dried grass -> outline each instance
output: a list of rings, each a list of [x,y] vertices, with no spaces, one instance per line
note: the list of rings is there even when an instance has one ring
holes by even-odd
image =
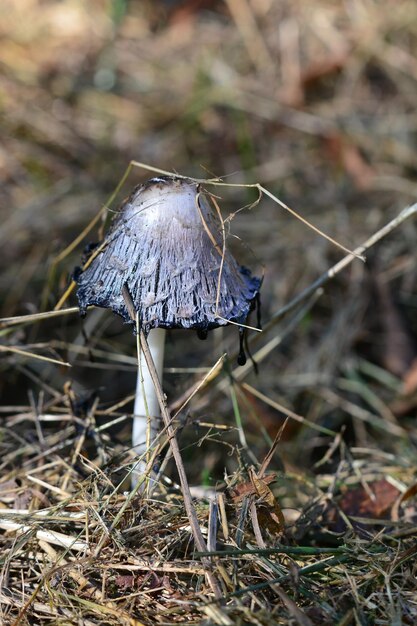
[[[249,480],[242,469],[217,487],[217,514],[211,517],[212,533],[210,567],[221,588],[222,600],[216,601],[205,581],[204,554],[195,552],[180,490],[161,486],[151,498],[124,493],[120,479],[133,461],[123,445],[111,443],[103,429],[93,445],[84,431],[77,434],[77,420],[67,412],[65,397],[49,406],[47,415],[42,408],[37,420],[29,405],[7,418],[2,434],[2,469],[0,526],[3,530],[1,591],[2,619],[4,624],[51,623],[82,623],[137,624],[211,623],[220,624],[249,623],[266,624],[287,623],[288,618],[299,624],[349,623],[356,618],[375,623],[387,623],[400,614],[408,616],[410,624],[415,618],[415,513],[407,498],[400,498],[405,484],[413,482],[413,459],[402,458],[399,464],[392,456],[369,450],[346,450],[340,437],[329,454],[330,458],[341,446],[342,458],[335,474],[317,473],[313,480],[290,472],[276,476],[272,493],[270,480],[254,475]],[[388,501],[384,517],[338,516],[334,513],[342,492],[365,484],[371,495],[377,482],[383,480],[393,486],[394,498]],[[206,537],[209,530],[209,500],[203,497],[197,505],[199,523]],[[282,503],[287,525],[283,535],[272,514]],[[80,439],[98,449],[80,454]],[[24,433],[24,440],[33,442],[17,449],[18,432]],[[58,432],[52,425],[64,423],[69,425]]]

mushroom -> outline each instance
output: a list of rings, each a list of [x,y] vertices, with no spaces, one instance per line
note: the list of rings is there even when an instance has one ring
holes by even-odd
[[[261,280],[251,275],[249,270],[239,265],[225,246],[224,227],[215,201],[216,212],[198,183],[189,179],[171,176],[165,176],[151,179],[136,188],[119,209],[99,253],[89,266],[78,278],[78,299],[81,313],[85,314],[87,307],[92,305],[111,309],[123,318],[126,323],[135,325],[135,317],[130,310],[133,306],[140,329],[148,339],[150,349],[160,381],[162,375],[165,335],[166,329],[194,329],[203,340],[209,330],[232,323],[237,324],[241,332],[239,363],[243,363],[245,359],[242,343],[242,331],[250,311],[254,309],[258,300]],[[143,359],[138,370],[132,439],[135,452],[142,456],[149,447],[149,432],[146,415],[151,417],[151,438],[156,437],[160,406],[147,363]],[[143,460],[136,468],[136,472],[142,472],[145,466]]]

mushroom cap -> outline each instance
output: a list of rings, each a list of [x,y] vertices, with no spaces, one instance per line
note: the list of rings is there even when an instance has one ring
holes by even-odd
[[[123,288],[127,288],[141,324],[146,331],[156,327],[207,330],[233,322],[244,324],[260,289],[261,279],[252,276],[249,270],[237,264],[231,253],[226,250],[222,261],[223,240],[220,220],[194,181],[172,177],[154,178],[135,188],[130,196],[121,206],[105,238],[106,246],[79,277],[77,294],[81,313],[84,314],[88,306],[93,305],[111,309],[129,323],[133,323],[123,296]],[[219,298],[216,304],[219,280],[220,280]]]

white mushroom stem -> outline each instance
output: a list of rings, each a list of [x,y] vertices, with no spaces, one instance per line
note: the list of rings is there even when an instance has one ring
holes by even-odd
[[[158,420],[161,416],[160,408],[152,379],[142,352],[139,355],[140,361],[138,368],[132,435],[132,445],[135,452],[138,456],[142,456],[143,460],[137,464],[132,483],[136,483],[139,476],[144,470],[146,466],[146,454],[148,447],[148,443],[152,442],[157,433]],[[148,337],[148,343],[159,379],[162,379],[166,330],[158,328],[150,331]],[[148,417],[150,417],[150,424],[149,441],[148,439]]]

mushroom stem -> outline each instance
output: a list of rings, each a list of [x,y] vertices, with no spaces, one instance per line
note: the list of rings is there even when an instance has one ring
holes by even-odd
[[[142,351],[140,351],[137,378],[132,435],[132,445],[135,452],[138,456],[144,456],[158,431],[158,420],[161,416],[160,405],[155,390],[154,384],[144,357]],[[148,344],[157,373],[161,381],[162,377],[166,330],[157,328],[150,331],[148,337]],[[145,456],[136,466],[133,478],[133,483],[136,483],[139,475],[143,472],[146,466]],[[150,427],[148,430],[148,418],[150,418]]]
[[[149,374],[152,380],[156,396],[159,404],[160,410],[172,452],[176,465],[180,481],[184,504],[197,550],[201,552],[207,552],[207,547],[199,523],[195,507],[193,503],[187,477],[184,468],[175,430],[172,424],[170,414],[168,410],[166,399],[162,389],[161,382],[156,369],[146,335],[141,329],[140,332],[140,341]],[[216,578],[214,574],[211,570],[211,562],[206,558],[202,556],[202,562],[207,569],[206,576],[216,598],[220,599],[222,596],[220,588]]]

